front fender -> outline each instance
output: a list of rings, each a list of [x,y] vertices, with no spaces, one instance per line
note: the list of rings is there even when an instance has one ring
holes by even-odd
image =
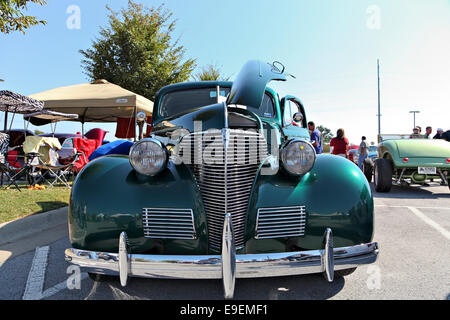
[[[167,169],[155,177],[142,176],[134,171],[129,162],[128,156],[106,156],[97,159],[89,164],[80,172],[75,181],[71,193],[69,211],[69,236],[74,248],[98,251],[117,252],[119,235],[123,230],[127,233],[131,251],[143,253],[148,252],[182,252],[186,254],[207,254],[207,236],[206,219],[201,201],[201,196],[190,171],[183,165],[175,167],[170,161]],[[143,237],[142,208],[167,208],[169,204],[171,208],[193,209],[195,217],[194,222],[197,235],[197,239],[189,240],[154,240]]]
[[[254,191],[249,206],[249,214],[247,220],[246,238],[247,242],[246,252],[265,252],[282,251],[298,249],[318,249],[322,247],[323,236],[326,228],[331,228],[333,232],[334,246],[339,247],[349,246],[371,242],[374,233],[373,198],[369,184],[362,172],[355,164],[342,157],[330,155],[318,155],[313,169],[307,174],[300,178],[295,178],[281,171],[274,175],[259,175],[254,185]],[[255,232],[257,209],[262,208],[296,206],[306,206],[306,221],[305,236],[292,239],[288,242],[286,238],[270,239],[254,239]]]

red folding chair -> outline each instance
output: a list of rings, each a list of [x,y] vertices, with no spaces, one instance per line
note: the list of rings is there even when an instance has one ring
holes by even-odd
[[[79,172],[89,161],[88,157],[101,145],[99,141],[99,140],[90,139],[76,138],[73,141],[73,145],[74,147],[80,155],[77,162],[74,163],[76,168],[76,171]]]

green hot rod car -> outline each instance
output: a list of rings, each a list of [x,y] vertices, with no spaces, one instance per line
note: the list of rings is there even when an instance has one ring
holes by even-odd
[[[226,298],[233,298],[235,278],[267,277],[322,273],[330,283],[335,276],[344,276],[354,271],[358,266],[375,262],[378,255],[378,244],[372,241],[374,229],[374,206],[370,186],[359,168],[344,158],[328,155],[317,155],[310,141],[304,107],[299,99],[289,95],[280,100],[277,93],[265,85],[272,80],[286,80],[283,66],[250,60],[243,68],[234,82],[193,82],[170,85],[161,89],[155,97],[151,136],[134,143],[129,155],[104,156],[88,164],[77,177],[72,189],[69,211],[69,231],[72,247],[65,251],[66,260],[83,268],[91,274],[118,275],[124,287],[129,277],[196,279],[222,279]]]
[[[450,143],[444,140],[438,139],[427,139],[423,136],[417,135],[381,135],[382,142],[378,146],[378,159],[375,160],[373,168],[375,190],[378,192],[389,192],[393,184],[405,184],[409,185],[411,183],[424,185],[433,180],[440,181],[442,185],[449,186],[450,172]]]

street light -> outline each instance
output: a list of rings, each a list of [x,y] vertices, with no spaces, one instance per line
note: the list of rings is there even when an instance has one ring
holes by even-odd
[[[415,122],[416,113],[420,113],[420,111],[411,111],[408,113],[413,113],[414,117],[414,123],[413,128],[417,127],[416,126],[416,120]]]

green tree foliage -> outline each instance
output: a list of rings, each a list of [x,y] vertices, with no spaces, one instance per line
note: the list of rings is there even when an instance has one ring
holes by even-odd
[[[109,26],[100,29],[100,37],[93,42],[91,49],[79,51],[83,55],[82,66],[85,73],[91,80],[104,79],[151,99],[160,88],[169,84],[186,81],[195,67],[195,59],[184,60],[185,50],[183,46],[178,45],[178,40],[172,42],[172,36],[175,26],[175,21],[171,20],[172,14],[163,6],[147,8],[130,0],[127,7],[118,12],[114,12],[107,6],[110,12],[109,19]]]
[[[0,32],[7,34],[15,31],[19,31],[25,34],[25,29],[27,29],[38,24],[43,24],[44,26],[47,22],[43,20],[37,20],[36,17],[24,15],[23,11],[27,9],[27,4],[30,2],[41,5],[47,4],[45,0],[0,0]]]
[[[321,125],[317,126],[317,128],[320,132],[321,132],[323,141],[325,143],[329,143],[334,136],[334,135],[329,128],[325,127]]]
[[[196,81],[212,81],[217,80],[224,81],[228,81],[230,77],[226,77],[221,75],[221,69],[216,66],[211,64],[204,67],[198,72],[194,75],[191,77]]]

